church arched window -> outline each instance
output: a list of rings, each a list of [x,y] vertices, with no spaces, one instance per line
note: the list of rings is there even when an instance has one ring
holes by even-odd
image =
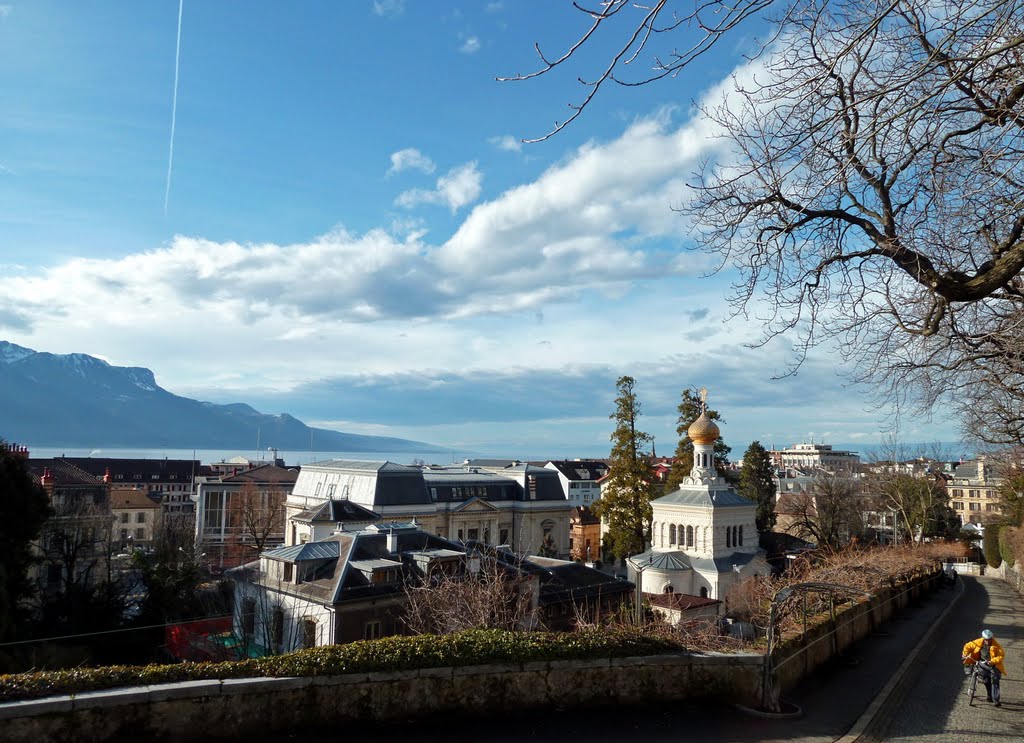
[[[669,527],[669,545],[673,547],[676,543],[676,525],[672,523]]]
[[[731,540],[732,534],[731,527],[726,527],[725,533],[726,539],[726,545],[725,543],[726,548],[731,548],[732,544]]]
[[[700,597],[705,599],[708,598],[708,590],[705,586],[700,589]]]
[[[741,524],[738,528],[738,545],[743,547],[744,539],[743,530],[743,526]]]
[[[694,547],[694,531],[692,526],[688,525],[686,528],[686,546],[690,548]]]

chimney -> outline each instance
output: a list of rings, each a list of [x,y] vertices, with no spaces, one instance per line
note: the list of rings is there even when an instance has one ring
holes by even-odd
[[[44,487],[52,485],[54,479],[49,467],[45,467],[41,479],[41,483]]]
[[[394,555],[398,555],[398,538],[393,529],[389,529],[387,536],[387,549],[390,554]]]
[[[103,477],[103,482],[109,484],[112,479],[111,471],[109,467],[105,468],[105,473]]]

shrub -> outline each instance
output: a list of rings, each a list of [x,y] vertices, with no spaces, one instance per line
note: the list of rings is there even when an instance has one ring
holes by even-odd
[[[985,558],[988,565],[993,568],[999,568],[1002,563],[1002,557],[1000,553],[1000,542],[999,538],[1000,528],[1000,524],[992,523],[985,526],[983,541],[983,549]]]
[[[1018,537],[1019,527],[1004,526],[1000,529],[999,536],[999,547],[1000,555],[1005,563],[1011,568],[1013,568],[1016,560],[1016,553],[1015,546],[1019,540]]]

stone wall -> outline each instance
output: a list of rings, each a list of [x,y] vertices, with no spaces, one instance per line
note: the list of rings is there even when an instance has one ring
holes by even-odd
[[[490,713],[557,706],[574,708],[712,697],[753,705],[759,700],[760,654],[672,654],[648,657],[427,669],[416,672],[362,674],[330,677],[250,679],[190,682],[90,693],[0,705],[0,729],[5,743],[68,741],[146,740],[173,743],[219,737],[232,740],[261,739],[290,730],[338,726],[350,721],[405,720],[426,715]]]
[[[941,586],[941,572],[917,575],[910,582],[876,590],[870,599],[859,599],[852,603],[837,605],[834,622],[828,615],[815,617],[804,634],[783,639],[775,653],[773,659],[780,688],[784,691],[793,687],[806,676],[836,656],[841,655],[852,645],[869,634],[913,602]]]

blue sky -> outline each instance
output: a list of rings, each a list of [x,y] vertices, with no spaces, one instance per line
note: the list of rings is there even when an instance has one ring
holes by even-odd
[[[761,327],[755,319],[726,321],[729,273],[706,277],[711,262],[694,248],[686,221],[671,209],[686,199],[685,180],[719,145],[692,105],[727,84],[749,37],[702,60],[698,73],[643,88],[608,89],[572,127],[537,145],[519,141],[544,134],[582,94],[574,75],[589,75],[611,47],[600,37],[572,70],[525,83],[496,83],[495,78],[536,69],[534,43],[558,53],[582,31],[586,20],[568,4],[551,0],[443,3],[389,1],[183,2],[172,164],[170,153],[179,3],[173,0],[80,3],[0,2],[0,338],[40,351],[91,353],[119,365],[148,366],[169,391],[215,402],[247,402],[266,412],[291,412],[309,423],[354,432],[392,435],[499,454],[598,455],[607,449],[615,378],[630,373],[645,407],[643,423],[666,454],[674,447],[675,407],[683,387],[706,385],[726,419],[725,434],[738,451],[755,438],[778,446],[809,438],[869,446],[885,436],[886,416],[841,378],[834,352],[815,352],[797,377],[774,382],[789,358],[784,342],[749,350]],[[905,419],[899,434],[904,441],[953,440],[949,422]]]

